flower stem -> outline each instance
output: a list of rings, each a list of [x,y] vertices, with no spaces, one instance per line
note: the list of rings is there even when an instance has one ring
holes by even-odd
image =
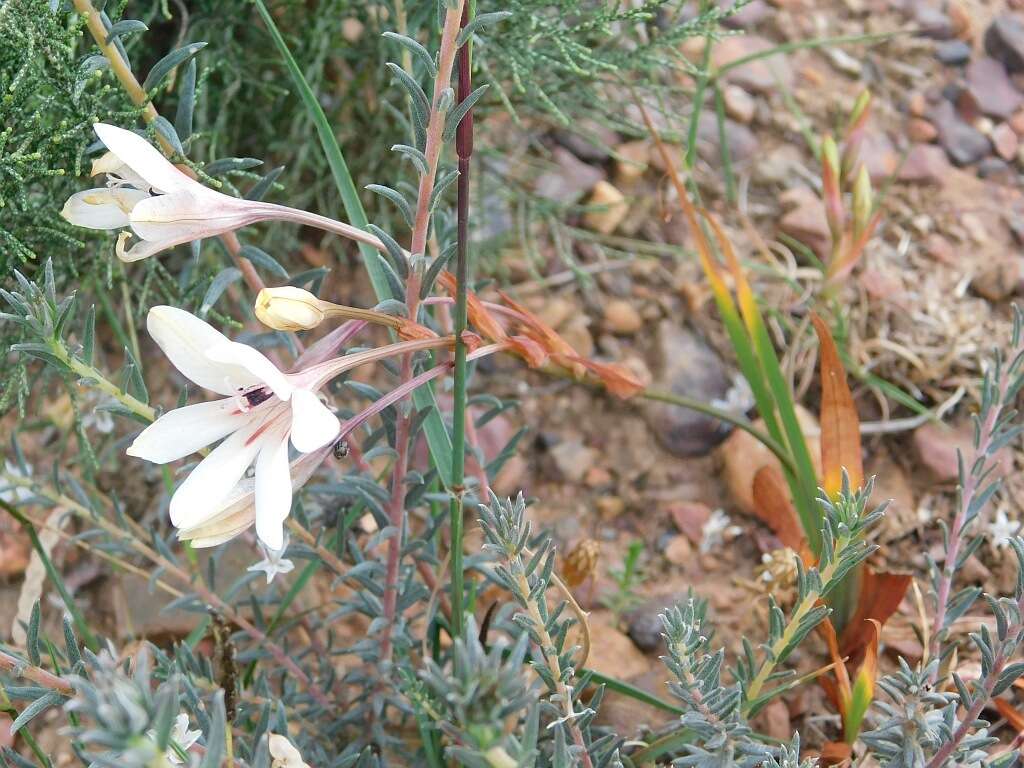
[[[466,420],[467,348],[461,337],[467,326],[469,181],[470,162],[473,148],[473,117],[470,109],[458,124],[456,136],[456,150],[458,155],[456,285],[454,328],[456,339],[453,399],[452,434],[452,479],[450,509],[451,562],[450,587],[452,606],[452,634],[459,638],[463,632],[464,567],[463,562]],[[471,92],[471,40],[467,40],[458,51],[458,76],[457,99],[460,104]],[[470,2],[464,6],[461,22],[463,28],[470,22],[474,3]]]

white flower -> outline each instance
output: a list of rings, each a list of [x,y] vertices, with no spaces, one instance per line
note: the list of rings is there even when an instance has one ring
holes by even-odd
[[[171,731],[171,739],[186,752],[198,741],[202,734],[199,730],[189,731],[189,718],[187,714],[181,713],[176,718]],[[168,748],[165,754],[166,759],[170,764],[181,765],[185,763],[173,748]],[[156,732],[152,730],[146,735],[155,740]]]
[[[248,567],[246,571],[253,572],[263,571],[266,576],[268,586],[278,574],[286,574],[294,570],[294,563],[290,560],[283,557],[289,545],[289,536],[285,532],[281,548],[276,550],[270,548],[261,541],[259,546],[264,556],[263,560]]]
[[[285,375],[257,349],[230,340],[202,320],[175,307],[157,306],[150,311],[147,322],[148,331],[177,369],[195,383],[227,397],[170,411],[144,430],[129,447],[126,453],[160,464],[175,461],[225,437],[193,470],[175,492],[170,503],[171,522],[178,528],[191,529],[223,511],[223,505],[254,462],[255,522],[258,537],[272,549],[282,549],[284,521],[290,512],[292,488],[289,467],[288,442],[300,453],[310,453],[332,442],[340,429],[338,418],[317,398],[316,391],[323,383],[316,369]]]
[[[988,528],[991,537],[990,542],[990,546],[994,552],[1009,546],[1011,538],[1017,535],[1021,525],[1019,522],[1008,519],[1007,513],[1005,507],[999,507],[995,514],[995,518],[989,523]]]
[[[300,753],[294,745],[284,736],[273,733],[269,735],[268,744],[269,751],[272,758],[271,768],[310,768],[303,760]]]
[[[5,486],[0,479],[0,499],[14,506],[31,498],[33,494],[30,489],[19,485],[11,485]],[[20,466],[8,460],[4,461],[4,469],[7,474],[21,478],[26,478],[30,477],[32,470],[31,465],[26,465],[26,470],[24,473]]]
[[[180,244],[220,234],[269,217],[272,206],[229,196],[206,187],[177,168],[146,140],[135,133],[108,124],[96,123],[93,128],[109,152],[93,162],[92,175],[107,174],[107,186],[76,193],[66,203],[61,214],[70,223],[88,228],[109,230],[130,227],[141,241],[125,251],[126,232],[119,238],[116,250],[118,257],[125,261],[136,261]]]
[[[742,527],[731,524],[731,518],[722,509],[716,509],[702,527],[702,538],[698,549],[703,555],[722,545],[727,537],[731,539],[742,533]]]

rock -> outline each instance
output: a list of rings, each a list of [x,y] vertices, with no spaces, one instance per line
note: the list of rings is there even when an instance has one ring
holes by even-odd
[[[725,119],[725,135],[732,162],[743,162],[755,156],[758,152],[759,142],[756,136],[747,126],[730,119]],[[720,141],[721,137],[716,115],[704,109],[698,120],[698,155],[708,163],[717,163],[721,161]]]
[[[1015,174],[1012,168],[1003,160],[997,157],[987,157],[980,162],[977,167],[977,173],[979,178],[984,179],[988,179],[1005,184],[1011,183],[1015,179]]]
[[[596,451],[586,446],[578,439],[568,439],[552,447],[549,452],[561,476],[571,482],[580,482],[589,468],[594,462],[598,455]]]
[[[914,143],[928,143],[934,141],[937,136],[937,131],[933,125],[927,120],[923,118],[911,118],[907,124],[907,135]]]
[[[651,665],[649,661],[629,637],[617,628],[613,614],[607,610],[597,610],[590,614],[589,622],[592,636],[596,639],[591,648],[591,653],[587,663],[587,667],[603,674],[621,679],[628,679],[642,675],[649,671]]]
[[[581,313],[572,318],[560,329],[560,333],[565,341],[581,356],[587,358],[591,357],[594,352],[594,341],[589,329],[590,320],[586,315]]]
[[[988,57],[975,60],[968,65],[966,71],[967,89],[976,102],[979,108],[984,114],[1003,119],[1010,117],[1024,102],[1024,96],[1014,87],[1001,63]]]
[[[906,182],[929,184],[941,184],[951,169],[946,153],[940,146],[926,144],[915,144],[909,151],[905,160],[898,173],[898,180]]]
[[[492,490],[500,497],[513,497],[520,491],[526,491],[525,482],[528,477],[529,464],[522,456],[514,455],[508,459],[491,482]]]
[[[693,561],[693,548],[688,538],[683,535],[676,535],[669,541],[664,553],[667,560],[674,565],[683,566]]]
[[[941,43],[936,46],[936,58],[943,64],[949,66],[961,66],[965,64],[969,61],[972,51],[971,47],[962,40],[951,40]]]
[[[749,29],[770,18],[773,14],[772,10],[764,0],[753,0],[744,5],[742,9],[733,15],[722,20],[723,26],[732,29]],[[735,4],[735,0],[728,0],[722,6],[730,8]]]
[[[954,163],[961,166],[977,162],[989,153],[990,143],[985,135],[961,119],[954,109],[953,105],[947,101],[943,101],[931,112],[931,119],[937,130],[939,142]]]
[[[1006,299],[1017,292],[1021,285],[1022,269],[1020,256],[1011,256],[984,268],[971,282],[971,287],[976,293],[992,302],[998,302]]]
[[[608,301],[604,308],[604,316],[603,320],[605,328],[613,333],[621,335],[632,335],[643,329],[643,318],[630,302],[620,299]]]
[[[611,520],[616,518],[624,512],[626,507],[624,500],[620,497],[616,496],[602,496],[596,501],[595,506],[602,519],[606,521]]]
[[[782,204],[789,207],[788,211],[784,214],[779,223],[781,231],[805,244],[822,258],[828,253],[831,242],[831,236],[827,221],[824,203],[808,187],[798,187],[787,191],[780,196]]]
[[[545,297],[544,302],[538,306],[530,304],[530,308],[534,310],[544,323],[557,330],[561,329],[566,322],[580,313],[581,309],[575,302],[560,296]]]
[[[587,204],[595,209],[585,212],[583,219],[586,227],[602,234],[610,234],[622,223],[629,211],[629,207],[622,192],[606,181],[600,180],[594,186]]]
[[[721,359],[694,331],[671,320],[660,323],[657,336],[661,371],[658,377],[658,388],[706,402],[727,397],[731,384],[730,377]],[[705,455],[729,435],[731,427],[705,415],[667,403],[647,402],[644,407],[649,426],[662,446],[676,456],[689,457]]]
[[[928,101],[925,95],[919,91],[915,91],[910,96],[907,104],[908,112],[915,117],[922,117],[927,114],[928,106]]]
[[[937,9],[920,2],[914,12],[914,21],[917,26],[919,33],[926,37],[938,40],[948,40],[954,36],[954,30],[952,22],[948,16]]]
[[[571,130],[559,130],[554,133],[555,140],[564,147],[568,149],[578,158],[588,161],[603,161],[610,155],[610,148],[619,144],[621,140],[618,134],[614,130],[603,124],[592,119],[586,119],[574,124]]]
[[[994,127],[989,137],[997,154],[1005,161],[1011,161],[1016,157],[1019,144],[1019,139],[1017,134],[1009,124],[1005,123],[1001,123]]]
[[[626,185],[632,184],[642,177],[650,163],[652,147],[650,142],[646,140],[638,140],[620,144],[616,149],[617,156],[616,163],[616,181],[621,184]]]
[[[928,423],[915,430],[913,434],[913,442],[921,463],[927,468],[938,481],[952,481],[958,479],[958,467],[957,450],[961,450],[966,458],[973,454],[973,424],[965,423],[952,427],[944,424]],[[998,455],[999,468],[994,471],[1001,476],[1012,470],[1013,462],[1012,456],[1004,449]]]
[[[1018,137],[1024,136],[1024,107],[1016,112],[1012,115],[1008,121],[1008,124]]]
[[[994,19],[986,31],[984,39],[985,50],[991,56],[1002,63],[1007,70],[1012,73],[1024,71],[1024,20],[1019,14],[1007,13],[998,16]]]
[[[723,97],[725,109],[728,116],[743,124],[749,124],[755,115],[756,107],[756,102],[753,96],[736,84],[728,84],[723,91]]]
[[[926,252],[930,257],[939,262],[951,266],[956,263],[956,257],[953,247],[946,238],[936,233],[933,233],[927,237],[924,243],[924,247]]]
[[[588,190],[596,189],[595,185],[603,181],[605,177],[604,171],[581,161],[570,151],[562,147],[555,147],[551,154],[555,167],[544,171],[535,180],[534,188],[536,195],[564,204],[572,204],[579,200]]]
[[[28,564],[32,547],[28,536],[17,522],[9,514],[3,513],[0,517],[0,577],[9,578],[20,576],[25,570]]]
[[[755,438],[743,430],[735,430],[717,451],[722,463],[722,478],[737,507],[746,514],[755,515],[752,489],[754,477],[763,466],[775,466],[781,474],[781,464],[772,452]],[[805,434],[811,458],[820,476],[820,439],[817,418],[797,403],[796,414]],[[764,421],[759,419],[754,423],[758,429],[765,430]]]
[[[596,719],[597,723],[608,727],[614,734],[630,734],[630,738],[639,738],[650,731],[658,731],[669,723],[679,718],[675,714],[607,689]],[[666,673],[660,669],[655,669],[629,681],[633,685],[665,701],[670,700],[666,688]]]
[[[787,89],[793,85],[793,71],[784,55],[777,54],[765,58],[752,61],[730,70],[724,76],[725,81],[739,85],[749,91],[760,93],[769,93],[775,90],[779,81]],[[720,69],[730,63],[753,54],[762,52],[776,47],[775,43],[756,35],[727,36],[716,43],[712,52],[712,64],[715,69]]]
[[[689,599],[688,595],[684,594],[666,593],[649,598],[644,603],[630,611],[624,618],[627,623],[627,634],[637,648],[646,653],[651,653],[656,651],[663,652],[665,647],[662,635],[664,628],[659,616],[668,609]]]
[[[785,703],[782,699],[774,699],[765,706],[753,721],[758,732],[764,734],[770,738],[788,742],[793,737],[793,730],[790,719],[790,715]]]
[[[887,134],[883,132],[867,132],[864,136],[859,154],[872,180],[876,182],[882,182],[889,178],[897,171],[901,158],[894,144]]]
[[[698,544],[702,541],[704,527],[713,512],[709,506],[700,502],[689,502],[685,501],[672,504],[668,510],[677,528],[682,534],[686,535],[693,544]]]
[[[911,533],[917,525],[917,505],[909,479],[904,469],[887,455],[883,455],[867,465],[865,477],[874,477],[874,491],[871,504],[890,502],[878,527],[880,540],[887,543],[898,539]]]

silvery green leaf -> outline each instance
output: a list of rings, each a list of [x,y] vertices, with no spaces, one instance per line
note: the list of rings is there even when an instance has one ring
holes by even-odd
[[[199,310],[199,315],[204,318],[209,311],[227,288],[228,286],[237,281],[242,277],[241,271],[234,267],[227,267],[215,276],[205,294]]]
[[[159,60],[150,70],[143,84],[143,89],[148,92],[160,84],[173,69],[187,62],[196,55],[206,46],[206,42],[196,42],[184,46],[168,54]]]
[[[139,20],[129,19],[122,19],[109,27],[105,43],[108,45],[116,38],[131,34],[148,30],[147,24]]]

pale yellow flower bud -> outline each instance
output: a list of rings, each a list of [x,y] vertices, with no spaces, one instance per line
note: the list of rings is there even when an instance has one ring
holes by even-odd
[[[262,323],[273,329],[284,331],[308,330],[317,327],[325,318],[325,303],[308,291],[292,286],[284,286],[273,288],[265,288],[258,294],[255,306],[255,314]]]
[[[853,202],[854,224],[857,235],[866,228],[873,212],[873,192],[870,177],[866,167],[862,165],[855,182],[853,192]]]

